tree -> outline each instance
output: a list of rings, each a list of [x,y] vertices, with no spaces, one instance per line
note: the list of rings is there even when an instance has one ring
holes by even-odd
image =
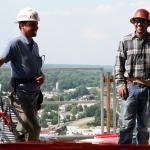
[[[71,111],[72,105],[68,105],[65,107],[65,111]]]
[[[87,105],[84,105],[84,109],[88,108],[87,107]]]
[[[84,95],[88,95],[89,93],[89,92],[84,85],[77,87],[76,91],[75,92],[77,95],[77,97],[80,97]]]
[[[52,119],[51,121],[52,125],[56,125],[58,122],[58,116],[55,112],[55,114]]]
[[[78,107],[78,111],[81,112],[83,112],[83,108],[82,105],[79,105]]]
[[[50,98],[50,101],[59,101],[59,96],[52,96],[54,97]]]
[[[48,127],[47,122],[47,120],[46,120],[48,117],[47,113],[43,111],[43,112],[41,116],[41,126],[44,128]]]
[[[70,121],[70,117],[71,119],[70,115],[66,115],[67,122],[68,121]]]
[[[73,106],[71,109],[71,113],[74,115],[77,114],[78,109],[77,106]]]
[[[60,84],[60,90],[68,89],[72,88],[76,88],[80,86],[84,86],[85,87],[89,86],[94,87],[98,87],[99,85],[99,72],[85,71],[78,71],[80,72],[75,71],[71,71],[67,72],[68,71],[62,71],[50,70],[50,69],[45,67],[43,70],[43,72],[45,75],[45,81],[43,85],[42,86],[42,90],[45,91],[51,91],[55,88],[56,84],[56,82],[59,82]],[[0,80],[0,84],[1,82],[3,86],[2,87],[3,91],[7,91],[8,90],[8,86],[10,78],[10,74],[11,74],[10,68],[1,68]]]
[[[68,127],[64,126],[62,127],[58,130],[58,134],[61,135],[66,135],[67,129],[67,128]]]
[[[99,126],[100,124],[100,115],[101,117],[100,109],[97,109],[95,113],[95,119],[94,124],[95,126]]]
[[[94,116],[97,109],[100,109],[98,105],[96,104],[94,105],[93,105],[89,107],[88,106],[85,110],[85,113],[87,117],[91,117]]]
[[[93,89],[90,89],[89,93],[90,91],[90,94],[97,96],[98,93],[96,88],[91,88]]]
[[[57,112],[58,108],[58,104],[46,104],[48,105],[44,105],[44,111],[47,112],[48,112],[52,110],[56,110]]]

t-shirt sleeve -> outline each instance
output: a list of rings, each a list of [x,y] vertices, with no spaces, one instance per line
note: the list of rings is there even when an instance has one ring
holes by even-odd
[[[8,42],[5,46],[4,48],[0,53],[0,58],[5,60],[5,64],[6,63],[12,60],[13,57],[12,52],[12,42]]]

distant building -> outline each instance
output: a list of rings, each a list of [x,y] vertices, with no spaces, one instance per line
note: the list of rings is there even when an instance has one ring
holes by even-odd
[[[93,127],[86,129],[88,128],[80,128],[76,126],[67,126],[67,133],[65,134],[70,135],[94,135],[100,133],[101,133],[101,131],[100,127]]]
[[[56,82],[56,92],[59,92],[59,82]]]

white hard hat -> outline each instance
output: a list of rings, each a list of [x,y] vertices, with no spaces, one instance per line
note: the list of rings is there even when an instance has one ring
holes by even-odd
[[[33,9],[31,8],[25,8],[21,10],[18,14],[16,20],[16,22],[25,21],[40,21],[40,19],[37,12]]]

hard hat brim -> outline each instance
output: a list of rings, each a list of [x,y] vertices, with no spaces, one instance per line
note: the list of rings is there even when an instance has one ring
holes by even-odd
[[[38,21],[36,20],[22,20],[14,21],[14,23],[25,22],[38,22],[41,20],[39,19]]]
[[[150,27],[150,20],[146,19],[147,18],[138,17],[134,17],[130,19],[130,21],[133,25],[134,24],[134,20],[139,18],[140,19],[144,19],[148,21],[149,23],[148,24]]]

